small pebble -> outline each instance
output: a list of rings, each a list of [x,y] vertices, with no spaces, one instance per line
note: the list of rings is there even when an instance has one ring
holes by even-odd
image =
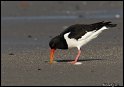
[[[15,55],[13,53],[9,53],[9,55]]]
[[[50,61],[44,61],[46,63]]]
[[[42,70],[40,68],[37,70]]]
[[[32,36],[30,35],[28,35],[28,38],[32,38]]]
[[[82,64],[82,62],[77,62],[73,65],[78,65]]]

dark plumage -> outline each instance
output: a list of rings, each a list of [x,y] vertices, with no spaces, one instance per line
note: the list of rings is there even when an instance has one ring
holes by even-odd
[[[69,35],[70,40],[72,38],[78,39],[82,37],[80,36],[82,36],[87,32],[95,30],[98,30],[104,26],[109,27],[114,27],[117,25],[115,24],[109,24],[112,22],[107,22],[101,21],[103,22],[100,22],[92,24],[78,24],[72,25],[63,31],[60,35],[64,35],[66,33],[71,32]]]
[[[78,49],[78,54],[76,58],[74,59],[76,60],[70,63],[74,63],[72,64],[76,63],[80,55],[81,51],[80,49],[81,47],[82,46],[86,44],[90,41],[95,38],[104,30],[108,29],[110,27],[114,27],[118,24],[111,24],[111,22],[107,22],[101,21],[103,22],[99,22],[91,24],[76,24],[71,26],[66,29],[61,33],[57,36],[52,39],[49,43],[50,48],[51,48],[50,58],[50,62],[51,64],[53,60],[53,56],[56,49],[66,49],[74,47],[77,47]]]

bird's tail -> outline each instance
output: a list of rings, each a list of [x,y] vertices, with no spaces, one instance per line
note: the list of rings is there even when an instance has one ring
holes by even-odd
[[[101,21],[103,22],[98,22],[91,25],[98,27],[99,28],[100,28],[104,26],[108,27],[106,28],[112,27],[116,27],[118,25],[116,24],[111,24],[110,20],[109,22],[107,22]]]
[[[110,20],[109,22],[103,22],[103,25],[107,27],[116,27],[118,25],[116,24],[111,24]]]

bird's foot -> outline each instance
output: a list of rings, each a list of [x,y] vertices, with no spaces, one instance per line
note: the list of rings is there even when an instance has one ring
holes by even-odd
[[[71,61],[67,63],[69,63],[74,64],[78,61]]]

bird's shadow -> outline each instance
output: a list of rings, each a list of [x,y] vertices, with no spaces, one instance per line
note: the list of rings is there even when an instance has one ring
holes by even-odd
[[[81,59],[83,60],[78,60],[78,62],[88,61],[92,61],[101,60],[107,60],[105,59]],[[56,60],[54,61],[61,62],[66,62],[75,61],[73,60]]]

